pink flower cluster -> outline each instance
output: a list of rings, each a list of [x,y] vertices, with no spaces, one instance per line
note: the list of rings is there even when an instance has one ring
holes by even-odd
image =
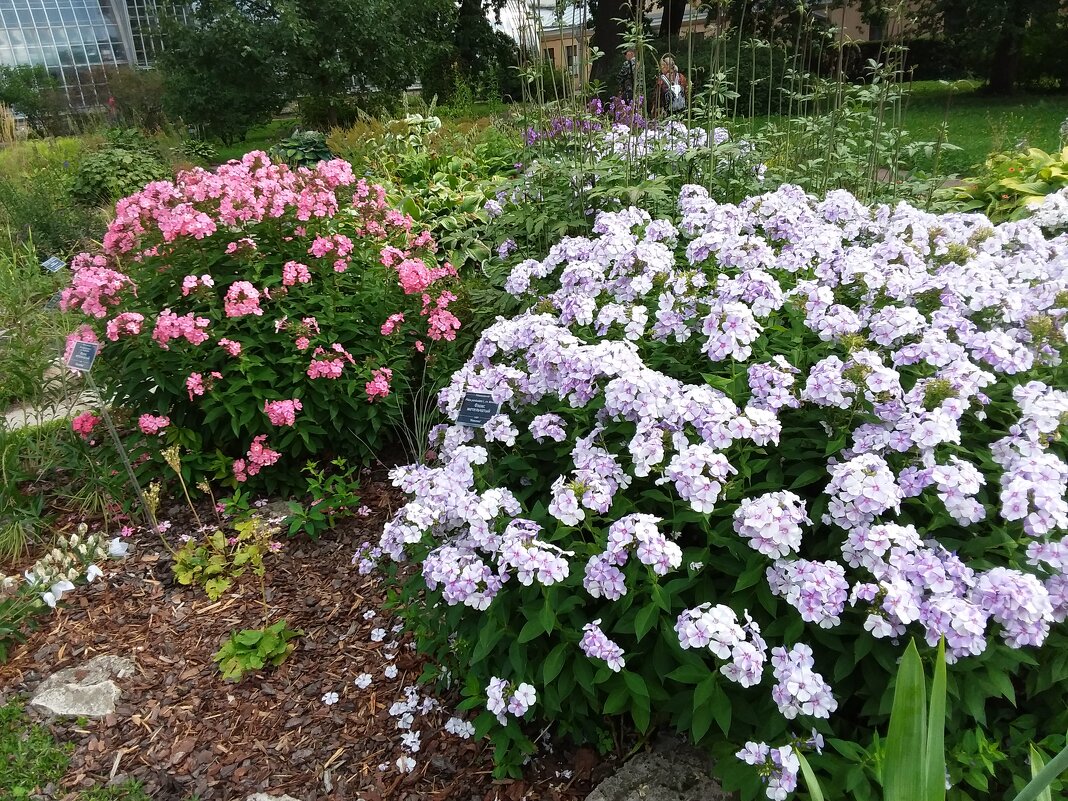
[[[293,286],[298,283],[305,284],[311,282],[311,274],[307,266],[299,262],[293,261],[287,261],[283,267],[283,275],[282,280],[283,286]]]
[[[517,717],[522,717],[536,702],[536,689],[531,685],[523,682],[514,687],[508,682],[493,676],[487,688],[488,701],[487,706],[490,712],[496,715],[499,722],[503,725],[508,721],[503,713],[507,712]]]
[[[185,276],[182,282],[182,287],[181,293],[184,298],[201,287],[209,288],[214,287],[214,280],[210,275],[205,274],[201,276],[189,275]]]
[[[129,276],[111,269],[105,256],[84,253],[76,255],[71,263],[72,285],[63,291],[60,305],[63,310],[78,309],[88,316],[102,318],[107,316],[109,307],[117,305],[122,302],[122,291],[128,288],[136,295],[136,286]]]
[[[81,413],[72,419],[72,429],[84,440],[89,440],[95,428],[102,420],[101,416],[89,411]]]
[[[205,331],[211,323],[209,319],[202,317],[196,317],[193,312],[180,316],[168,309],[164,309],[160,314],[156,321],[151,338],[157,342],[162,349],[169,350],[169,342],[178,339],[185,339],[195,346],[207,341],[210,337]]]
[[[119,340],[121,335],[135,336],[141,334],[144,318],[142,314],[134,312],[123,312],[107,322],[106,327],[106,335],[107,339],[114,342]]]
[[[213,379],[223,379],[222,373],[213,370],[206,381],[202,374],[198,372],[191,373],[186,380],[186,386],[190,401],[199,396],[203,396],[206,392],[211,390],[213,385]]]
[[[154,435],[158,434],[170,424],[170,419],[166,416],[159,416],[148,414],[142,414],[138,420],[138,427],[145,435]]]
[[[353,358],[339,343],[333,343],[331,348],[338,356],[330,356],[328,352],[321,347],[317,347],[313,353],[313,358],[306,372],[310,379],[326,378],[335,379],[341,378],[346,360],[350,364],[356,364]],[[303,349],[300,345],[298,340],[298,348]]]
[[[366,383],[365,390],[369,400],[373,401],[376,398],[386,398],[390,393],[390,384],[393,374],[390,368],[383,367],[372,371],[372,379]]]
[[[264,411],[267,415],[271,423],[276,426],[293,426],[295,423],[296,413],[302,410],[303,406],[299,399],[291,399],[293,400],[265,401],[264,406]]]
[[[245,459],[236,459],[233,463],[232,467],[235,478],[238,482],[245,482],[248,478],[257,475],[265,467],[275,464],[281,456],[280,452],[273,450],[266,446],[267,434],[261,434],[254,438]]]
[[[259,316],[263,314],[259,304],[261,294],[249,281],[238,281],[231,285],[225,296],[224,310],[227,317],[232,318],[253,315]]]

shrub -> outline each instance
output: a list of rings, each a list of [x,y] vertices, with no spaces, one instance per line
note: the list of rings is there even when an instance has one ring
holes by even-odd
[[[254,477],[272,485],[300,480],[299,469],[310,456],[343,454],[354,464],[380,457],[421,391],[422,366],[442,357],[434,343],[453,340],[460,321],[447,309],[454,297],[448,288],[453,267],[436,262],[433,237],[414,228],[411,218],[388,206],[383,189],[354,178],[350,165],[340,160],[292,170],[255,151],[212,172],[197,169],[181,174],[175,182],[159,182],[120,202],[99,254],[81,253],[72,263],[73,284],[64,294],[64,306],[88,316],[96,327],[94,337],[105,343],[101,358],[104,381],[115,404],[152,419],[140,427],[151,440],[180,445],[192,452],[182,463],[190,478],[206,467],[241,482]],[[280,460],[281,469],[260,471]]]
[[[313,167],[321,161],[328,161],[334,157],[327,145],[325,135],[317,131],[300,131],[278,142],[270,151],[272,157],[292,168],[301,167]]]
[[[100,150],[84,155],[76,169],[72,191],[75,198],[87,204],[99,204],[113,202],[136,192],[147,184],[167,177],[169,170],[163,161],[155,144],[148,141],[138,130],[118,129],[108,133],[108,141]]]
[[[480,735],[492,731],[502,772],[516,767],[530,744],[517,717],[554,721],[561,734],[595,742],[609,717],[627,712],[637,730],[667,724],[714,748],[726,784],[749,797],[792,783],[765,744],[806,750],[833,732],[835,749],[817,760],[835,779],[830,797],[872,797],[866,764],[850,764],[886,717],[902,635],[919,634],[932,646],[944,637],[950,662],[950,778],[1004,787],[992,754],[1018,755],[1020,745],[1068,725],[1058,683],[1068,679],[1063,623],[1068,613],[1065,549],[1068,403],[1062,359],[1068,300],[1064,238],[1048,242],[1030,222],[993,228],[983,216],[932,216],[906,205],[869,210],[843,191],[817,201],[792,186],[733,205],[716,203],[699,187],[685,188],[679,227],[633,208],[599,216],[592,239],[572,237],[513,269],[507,287],[536,303],[527,313],[492,324],[439,400],[451,423],[437,431],[438,464],[397,468],[393,480],[411,496],[374,545],[361,548],[361,571],[382,559],[413,562],[417,569],[398,573],[398,600],[430,661],[463,678],[464,708],[487,707],[475,723]],[[480,431],[455,423],[465,392],[487,392],[503,407]]]
[[[981,211],[996,221],[1015,220],[1028,216],[1044,197],[1068,186],[1068,145],[1059,152],[1050,154],[1033,147],[1024,152],[1011,152],[996,154],[987,161],[983,172],[962,185],[942,192],[941,198],[955,208],[966,211]]]

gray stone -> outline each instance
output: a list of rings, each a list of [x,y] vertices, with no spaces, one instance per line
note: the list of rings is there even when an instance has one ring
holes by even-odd
[[[586,801],[731,801],[732,795],[724,791],[711,775],[712,761],[698,750],[674,738],[664,738],[656,744],[654,750],[638,754],[621,766],[617,773],[601,782],[588,797]]]
[[[300,801],[286,794],[279,796],[275,796],[264,793],[256,793],[247,797],[246,801]]]
[[[115,711],[115,705],[122,692],[112,679],[122,679],[132,674],[135,665],[129,659],[101,654],[83,665],[60,670],[41,683],[30,700],[32,704],[56,715],[80,717],[102,717]]]

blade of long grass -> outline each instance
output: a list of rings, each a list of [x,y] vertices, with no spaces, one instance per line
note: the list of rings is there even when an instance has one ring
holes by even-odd
[[[917,801],[923,798],[924,784],[923,759],[926,729],[926,689],[922,664],[914,642],[910,642],[898,668],[897,680],[886,745],[883,774],[884,801]]]
[[[809,763],[803,754],[795,749],[795,753],[798,758],[807,789],[808,789],[811,801],[824,801],[824,795],[817,779]]]
[[[1030,762],[1032,779],[1038,776],[1041,771],[1045,766],[1045,760],[1041,753],[1032,745],[1029,746],[1030,754]],[[1052,801],[1052,795],[1050,787],[1045,787],[1038,795],[1036,801]]]
[[[944,740],[946,709],[946,687],[947,681],[944,638],[939,644],[932,681],[924,764],[924,769],[926,793],[923,797],[925,801],[944,801],[946,796],[945,777],[946,770]]]
[[[1068,745],[1035,774],[1031,781],[1015,798],[1014,801],[1041,801],[1043,792],[1049,793],[1048,788],[1058,776],[1068,770]]]

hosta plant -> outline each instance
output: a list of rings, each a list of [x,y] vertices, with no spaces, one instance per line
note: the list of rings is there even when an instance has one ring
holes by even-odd
[[[748,797],[785,798],[798,783],[793,751],[826,743],[835,797],[874,798],[870,774],[852,759],[886,720],[902,638],[947,642],[950,774],[958,799],[971,797],[960,777],[980,763],[973,743],[992,741],[1011,757],[1032,734],[1065,731],[1066,713],[1058,686],[1067,679],[1068,558],[1065,447],[1068,403],[1062,359],[1068,303],[1068,240],[1049,240],[1030,222],[993,226],[983,215],[931,215],[906,205],[869,209],[841,190],[818,200],[788,186],[737,205],[717,204],[699,187],[683,188],[678,226],[634,208],[600,215],[591,238],[565,238],[542,259],[518,263],[506,287],[532,304],[528,312],[492,324],[439,400],[449,423],[437,431],[438,463],[398,468],[394,481],[411,496],[375,544],[362,548],[360,565],[413,561],[397,592],[423,647],[462,681],[481,733],[493,732],[502,770],[514,769],[529,741],[518,718],[555,721],[557,733],[595,742],[607,715],[625,714],[639,731],[667,724],[714,749],[724,780]],[[491,393],[501,412],[478,430],[455,424],[465,392]],[[1006,786],[989,761],[970,785]]]
[[[288,628],[284,619],[260,629],[250,629],[232,633],[213,657],[224,679],[230,681],[240,681],[246,673],[270,667],[276,667],[283,663],[296,648],[295,640],[303,633]]]
[[[435,344],[454,340],[460,321],[449,311],[454,268],[437,255],[434,239],[386,202],[383,188],[354,177],[350,164],[336,159],[292,170],[255,151],[212,172],[195,168],[120,201],[100,252],[79,254],[72,262],[72,285],[63,295],[63,306],[87,317],[92,324],[76,335],[104,344],[97,368],[113,403],[131,412],[149,441],[181,445],[191,455],[182,461],[190,479],[210,469],[237,482],[293,483],[307,457],[341,454],[356,464],[376,458],[404,419],[406,404],[421,391],[420,376]]]

